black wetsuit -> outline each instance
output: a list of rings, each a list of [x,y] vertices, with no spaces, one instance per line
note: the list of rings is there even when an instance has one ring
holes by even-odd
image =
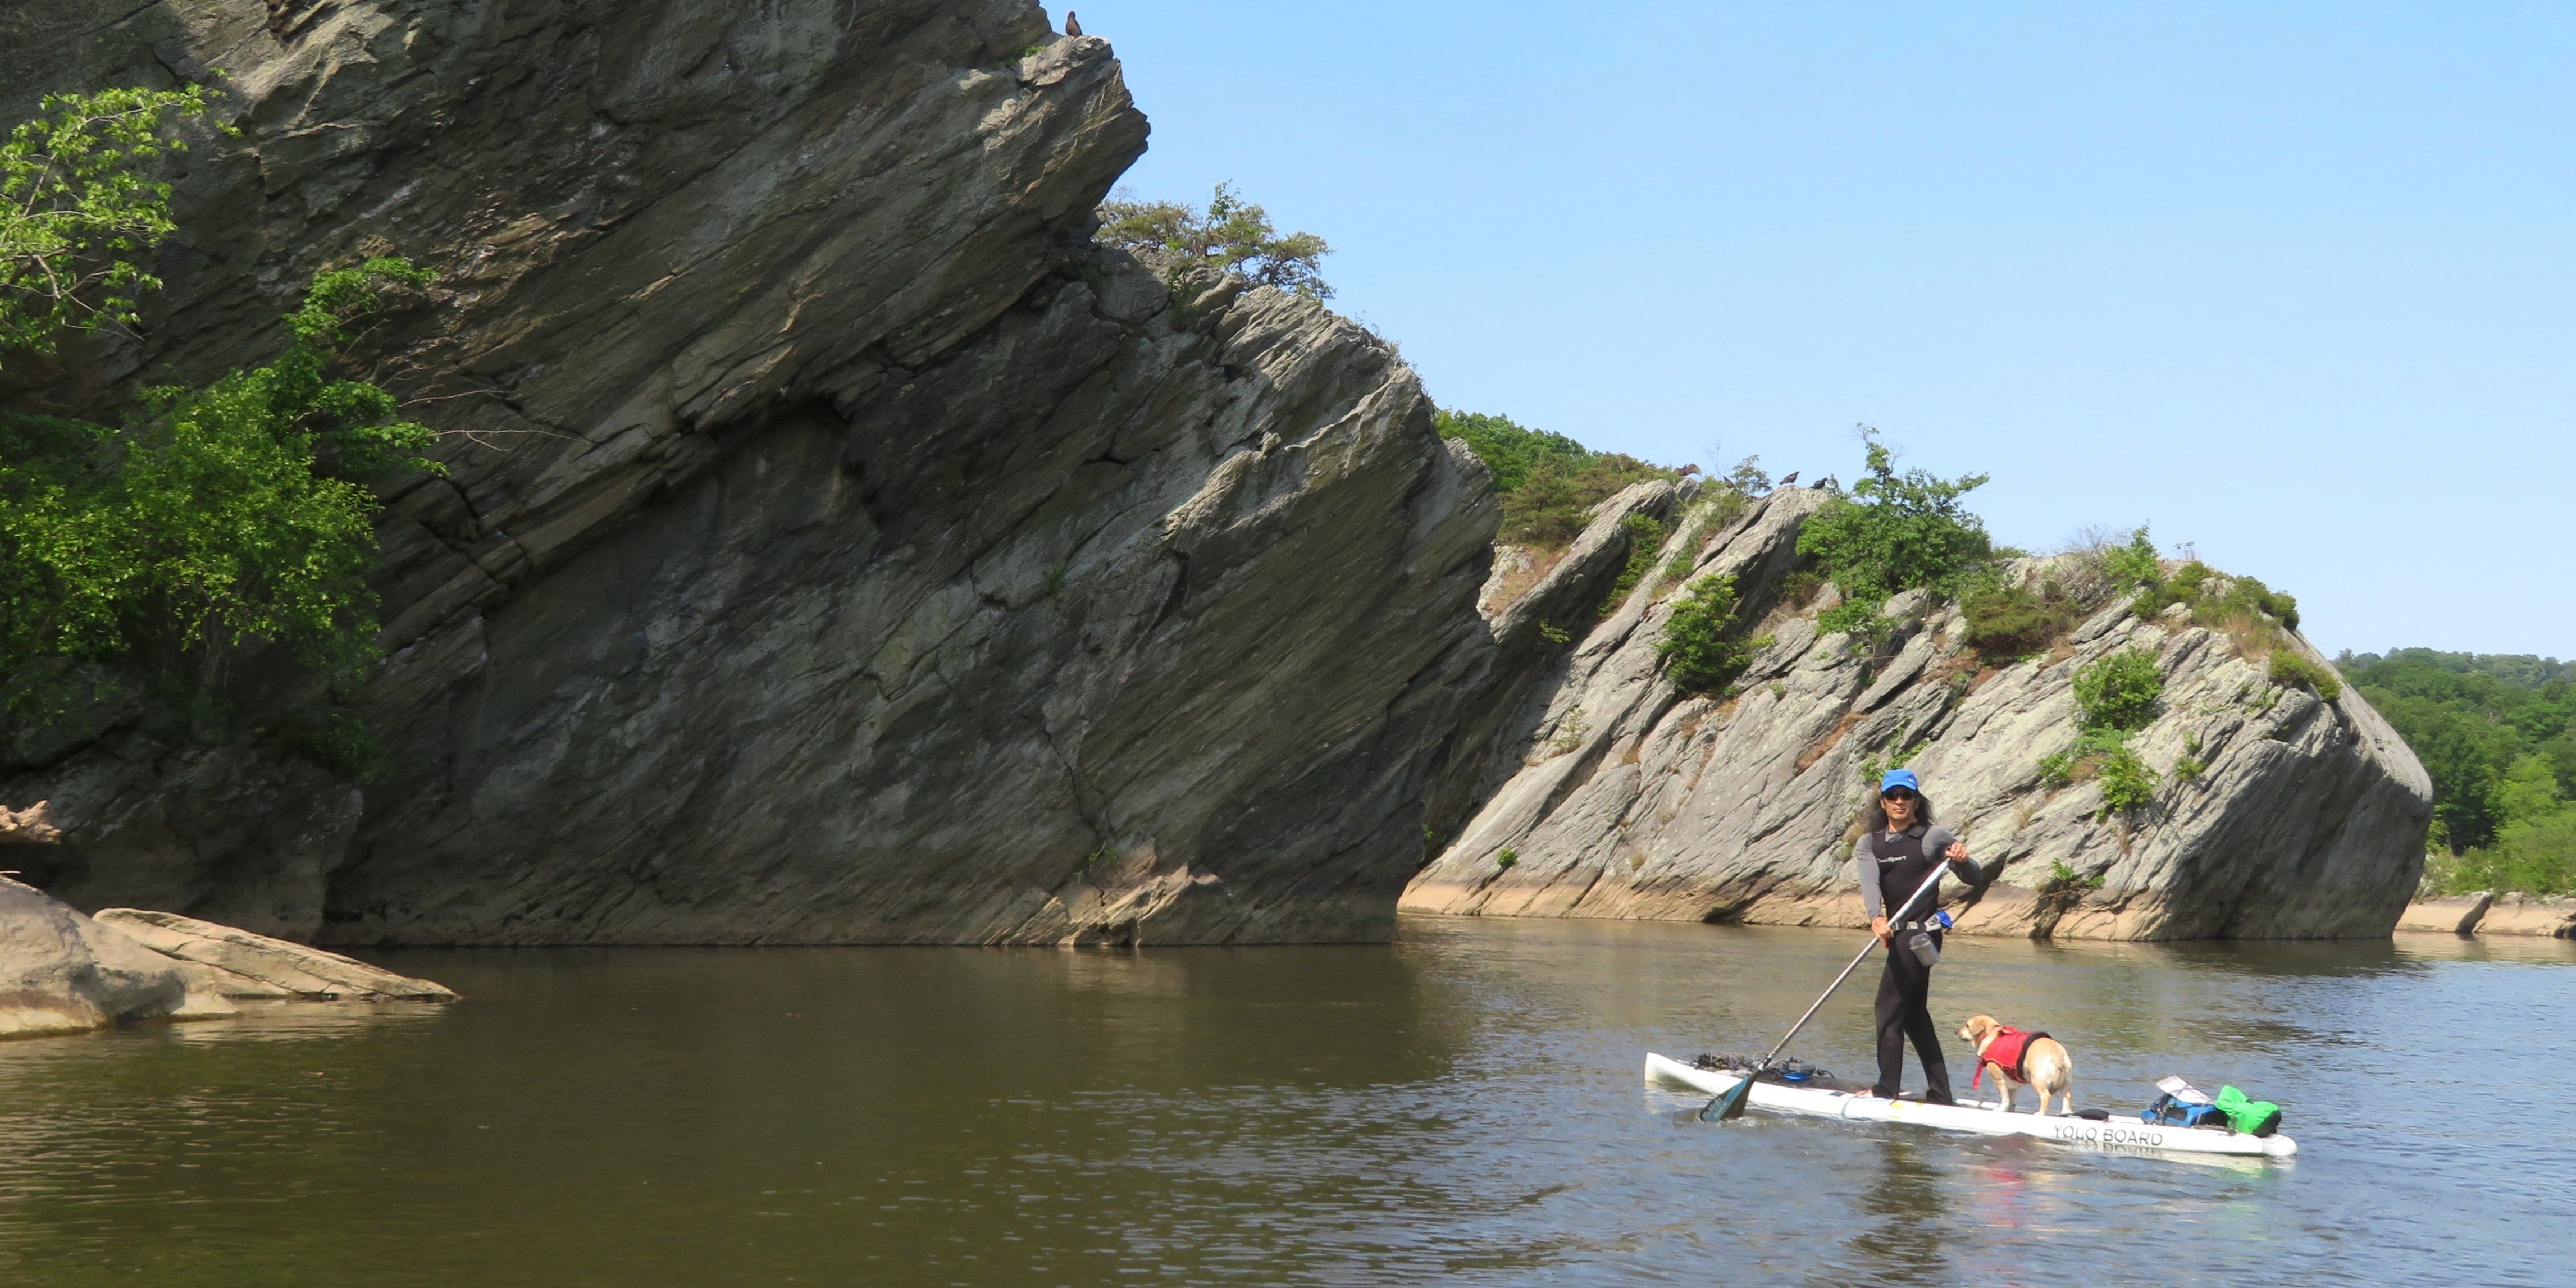
[[[1892,937],[1876,998],[1876,1029],[1879,1069],[1875,1092],[1892,1099],[1900,1089],[1905,1043],[1910,1038],[1923,1065],[1929,1100],[1946,1103],[1953,1098],[1937,1027],[1928,1011],[1929,968],[1904,946],[1911,926],[1922,925],[1937,947],[1943,935],[1933,918],[1939,903],[1938,886],[1895,915],[1940,863],[1922,825],[1892,836],[1873,830],[1855,846],[1855,866],[1860,869],[1866,895],[1874,889],[1877,899],[1864,899],[1872,916],[1890,916]],[[1973,884],[1982,878],[1973,861],[1951,860],[1951,870]],[[1930,838],[1945,850],[1951,838],[1946,829],[1932,828]]]

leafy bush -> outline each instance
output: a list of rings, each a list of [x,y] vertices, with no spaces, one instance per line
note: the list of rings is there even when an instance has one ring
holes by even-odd
[[[2078,705],[2080,726],[2085,729],[2130,732],[2142,729],[2154,719],[2164,683],[2154,651],[2133,647],[2101,658],[2076,670],[2072,685]]]
[[[209,92],[198,85],[179,90],[115,89],[84,95],[49,95],[42,100],[39,118],[17,125],[0,148],[0,348],[52,352],[60,331],[134,323],[140,294],[161,284],[142,267],[146,254],[176,228],[168,209],[169,184],[146,181],[142,171],[160,153],[186,151],[185,139],[165,136],[165,128],[177,119],[199,117],[207,110]]]
[[[1840,588],[1853,613],[1874,614],[1888,597],[1908,589],[1929,588],[1956,597],[1970,579],[1990,565],[1994,548],[1979,518],[1965,509],[1959,498],[1987,481],[1985,474],[1944,481],[1920,469],[1897,473],[1892,455],[1872,430],[1863,429],[1866,473],[1846,495],[1837,492],[1803,523],[1797,551],[1816,559],[1824,575]]]
[[[2097,890],[2103,887],[2106,882],[2105,874],[2097,873],[2085,878],[2062,859],[2054,859],[2052,863],[2050,879],[2047,888],[2052,891]]]
[[[1570,437],[1518,425],[1507,416],[1473,413],[1442,409],[1434,413],[1435,430],[1444,438],[1462,440],[1491,471],[1497,493],[1505,496],[1523,487],[1533,469],[1544,460],[1579,466],[1592,460],[1594,454]]]
[[[1595,611],[1596,616],[1607,617],[1618,609],[1652,569],[1655,557],[1661,549],[1667,530],[1662,522],[1644,514],[1630,514],[1622,518],[1620,526],[1628,542],[1628,551],[1620,574],[1604,601]]]
[[[1666,666],[1677,689],[1686,694],[1706,696],[1730,692],[1729,685],[1742,672],[1756,652],[1770,643],[1769,637],[1742,639],[1735,618],[1739,606],[1733,575],[1713,574],[1694,580],[1674,606],[1656,646],[1657,661]]]
[[[434,440],[429,429],[401,420],[393,396],[373,384],[332,375],[349,322],[376,310],[385,284],[426,282],[430,275],[397,258],[318,274],[289,322],[294,340],[273,364],[231,374],[200,390],[153,390],[147,415],[121,429],[55,418],[0,418],[0,676],[40,675],[46,658],[133,664],[195,702],[218,695],[231,657],[253,642],[284,646],[309,666],[340,667],[368,655],[375,627],[366,579],[376,550],[371,520],[378,501],[363,481],[393,467],[435,468],[415,454]],[[6,702],[22,714],[42,707],[39,695],[14,682]]]
[[[1965,639],[1988,663],[2008,662],[2041,653],[2083,621],[2086,607],[2065,592],[2059,583],[2051,578],[2035,593],[2025,586],[1996,583],[1971,591],[1962,604],[1966,623]]]
[[[2313,689],[2324,701],[2333,702],[2340,697],[2342,689],[2341,681],[2328,667],[2322,666],[2287,647],[2276,646],[2269,660],[2268,677],[2273,683],[2288,687],[2304,686]]]
[[[2106,813],[2124,813],[2144,807],[2152,802],[2158,779],[2157,773],[2129,748],[2121,746],[2104,757],[2098,775]]]
[[[1657,479],[1676,480],[1681,473],[1622,454],[1591,451],[1568,437],[1522,426],[1504,416],[1442,410],[1435,412],[1435,425],[1442,437],[1462,440],[1491,471],[1504,514],[1497,540],[1547,550],[1561,550],[1570,545],[1590,521],[1593,508],[1633,483]]]
[[[1323,238],[1307,232],[1279,235],[1263,208],[1243,201],[1230,183],[1218,183],[1204,212],[1185,203],[1114,199],[1103,204],[1099,212],[1104,224],[1096,239],[1169,263],[1169,280],[1176,290],[1212,286],[1220,275],[1230,275],[1318,300],[1331,298],[1334,290],[1320,277],[1319,260],[1331,250]]]
[[[1677,543],[1675,553],[1659,575],[1658,586],[1666,586],[1683,581],[1694,571],[1708,532],[1729,522],[1749,504],[1749,495],[1740,488],[1721,482],[1708,487],[1683,518],[1681,540]]]
[[[1883,600],[1874,602],[1846,599],[1818,614],[1817,625],[1820,634],[1846,633],[1856,641],[1873,644],[1884,636],[1894,623],[1876,612]]]
[[[1618,453],[1599,453],[1579,465],[1549,459],[1535,464],[1523,486],[1501,497],[1504,516],[1498,539],[1545,549],[1562,549],[1570,545],[1590,521],[1592,510],[1617,492],[1635,483],[1675,477],[1674,471]]]
[[[2132,590],[2157,584],[2161,576],[2161,559],[2148,534],[2148,529],[2142,526],[2134,531],[2126,545],[2109,546],[2103,553],[2103,571],[2115,587],[2121,590]]]
[[[1516,864],[1518,857],[1516,849],[1506,847],[1499,852],[1496,858],[1497,868],[1507,870]]]
[[[2174,604],[2190,604],[2190,621],[2212,629],[2244,625],[2296,629],[2300,618],[2294,596],[2271,590],[2258,579],[2248,576],[2224,576],[2196,559],[2184,564],[2169,577],[2148,583],[2133,602],[2132,611],[2142,618],[2153,618]],[[2268,646],[2270,637],[2266,632],[2260,641]]]
[[[2126,734],[2117,730],[2098,729],[2082,732],[2074,748],[2044,757],[2037,763],[2043,786],[2055,788],[2096,777],[2109,756],[2125,748]]]

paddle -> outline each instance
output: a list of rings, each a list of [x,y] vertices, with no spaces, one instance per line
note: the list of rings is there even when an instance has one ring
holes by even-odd
[[[1712,1099],[1699,1113],[1700,1120],[1711,1122],[1730,1120],[1742,1116],[1748,1102],[1751,1089],[1760,1075],[1768,1070],[1785,1047],[1866,957],[1881,942],[1873,933],[1868,942],[1765,1057],[1736,1083]],[[1928,877],[1908,899],[1887,917],[1892,926],[1902,920],[1913,905],[1940,880],[1950,863],[1946,857],[1937,863]]]

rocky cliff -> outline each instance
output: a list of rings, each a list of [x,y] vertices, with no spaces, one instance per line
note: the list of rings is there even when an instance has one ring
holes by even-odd
[[[1180,300],[1146,269],[1090,245],[1094,207],[1146,138],[1104,41],[1054,36],[1037,6],[1012,0],[633,0],[210,0],[149,4],[69,0],[0,18],[0,105],[22,115],[41,91],[219,77],[241,135],[190,152],[142,341],[91,345],[0,389],[16,405],[107,415],[137,378],[199,380],[274,352],[277,315],[313,267],[390,250],[440,273],[431,301],[380,335],[380,378],[444,432],[448,473],[395,488],[382,522],[385,667],[342,700],[369,720],[391,764],[363,788],[260,745],[193,746],[110,700],[66,736],[11,738],[0,794],[49,801],[64,834],[38,879],[82,907],[141,903],[280,934],[342,942],[1190,942],[1383,938],[1423,847],[1425,801],[1492,639],[1473,609],[1497,516],[1481,465],[1436,437],[1419,383],[1382,343],[1304,299],[1228,286]]]
[[[101,338],[0,374],[6,405],[112,419],[142,382],[199,382],[276,352],[279,315],[314,269],[390,251],[436,270],[437,287],[369,337],[374,376],[441,431],[447,473],[389,485],[380,526],[384,666],[331,695],[272,676],[241,693],[244,722],[332,703],[364,716],[387,763],[360,783],[262,739],[194,740],[109,676],[68,723],[0,735],[0,807],[46,801],[60,844],[10,847],[33,881],[82,907],[151,906],[268,934],[343,943],[1230,942],[1382,939],[1410,876],[1412,907],[1491,913],[1849,921],[1837,874],[1866,761],[1906,753],[2005,880],[1968,912],[1972,929],[2128,936],[2384,933],[2413,884],[2426,812],[2424,775],[2366,704],[2273,685],[2219,634],[2105,609],[2049,657],[1985,673],[1964,655],[1953,610],[1905,599],[1881,647],[1816,635],[1813,607],[1779,605],[1810,491],[1783,490],[1689,547],[1704,568],[1729,571],[1775,637],[1733,700],[1679,698],[1653,662],[1669,582],[1584,630],[1627,562],[1628,515],[1679,521],[1691,490],[1654,482],[1624,492],[1535,588],[1478,615],[1498,514],[1483,466],[1434,434],[1421,386],[1386,345],[1305,299],[1231,284],[1180,297],[1153,270],[1091,244],[1095,206],[1146,139],[1105,42],[1058,36],[1020,0],[161,0],[71,0],[0,10],[0,111],[24,117],[45,91],[211,80],[240,135],[202,141],[175,173],[181,234],[162,251],[140,338]],[[2186,746],[2209,767],[2141,812],[2105,817],[2093,785],[2044,786],[2036,760],[2072,741],[2071,668],[2129,645],[2157,651],[2167,708],[2136,744],[2169,772]]]
[[[1675,598],[1642,592],[1593,628],[1503,723],[1512,739],[1498,757],[1512,772],[1404,898],[1408,909],[1488,915],[1618,917],[1858,926],[1864,919],[1845,867],[1877,766],[1915,767],[1940,814],[2001,877],[1983,892],[1953,891],[1963,932],[2129,939],[2384,936],[2416,890],[2430,811],[2430,780],[2394,731],[2350,688],[2329,702],[2308,688],[2279,685],[2224,632],[2192,625],[2179,606],[2152,621],[2133,617],[2123,596],[2094,614],[2045,656],[1989,668],[1964,643],[1960,611],[1914,591],[1889,603],[1893,629],[1876,645],[1816,629],[1833,591],[1806,606],[1783,600],[1800,524],[1823,494],[1792,487],[1748,507],[1703,542],[1676,535],[1665,560],[1693,545],[1697,574],[1729,573],[1769,639],[1729,697],[1685,697],[1664,677],[1653,650]],[[2039,763],[2078,741],[2072,673],[2087,662],[2130,647],[2151,650],[2164,683],[2160,712],[2131,744],[2163,780],[2150,806],[2107,812],[2099,782],[2050,783]],[[2022,560],[2012,574],[2035,581],[2053,570]],[[2292,633],[2278,645],[2321,658]]]

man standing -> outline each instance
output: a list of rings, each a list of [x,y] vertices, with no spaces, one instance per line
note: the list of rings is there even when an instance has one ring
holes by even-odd
[[[1915,773],[1900,767],[1884,774],[1878,800],[1869,808],[1868,830],[1855,845],[1852,866],[1874,932],[1889,951],[1875,1001],[1879,1074],[1870,1094],[1891,1099],[1899,1093],[1905,1044],[1910,1037],[1926,1074],[1926,1102],[1955,1104],[1937,1027],[1928,1011],[1930,963],[1909,946],[1918,932],[1926,937],[1935,958],[1943,933],[1935,917],[1940,901],[1939,882],[1909,906],[1905,903],[1946,859],[1950,873],[1975,886],[1985,878],[1964,844],[1947,829],[1933,825],[1933,803],[1923,796]]]

